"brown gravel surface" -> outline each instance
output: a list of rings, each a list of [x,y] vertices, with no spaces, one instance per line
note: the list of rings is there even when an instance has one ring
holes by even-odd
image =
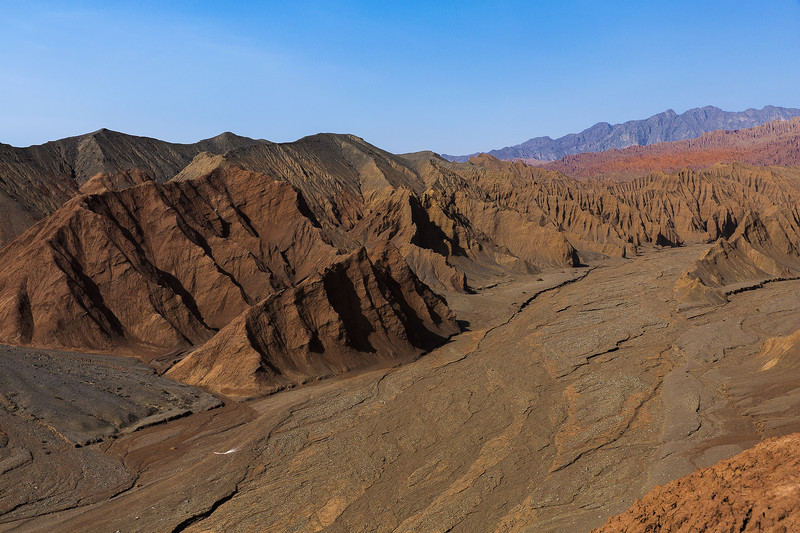
[[[474,295],[452,294],[448,301],[468,330],[417,361],[395,368],[333,379],[180,419],[87,447],[100,460],[121,462],[130,478],[117,483],[117,497],[99,497],[60,512],[19,520],[8,514],[0,517],[0,530],[219,531],[589,531],[624,510],[654,487],[744,451],[763,439],[800,430],[800,400],[794,392],[799,370],[792,357],[776,355],[776,339],[789,338],[800,325],[799,281],[778,282],[730,296],[730,303],[697,311],[692,318],[677,312],[671,286],[707,247],[650,250],[635,259],[604,261],[597,266],[507,281]],[[768,338],[768,351],[758,355]]]

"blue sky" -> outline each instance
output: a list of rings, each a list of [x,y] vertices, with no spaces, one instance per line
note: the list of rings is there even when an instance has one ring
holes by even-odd
[[[591,1],[514,2],[320,1],[272,2],[49,2],[0,0],[0,142],[23,146],[106,128],[178,142],[191,142],[227,131],[275,141],[288,141],[322,131],[353,133],[394,153],[427,149],[457,155],[512,145],[542,134],[555,137],[584,129],[601,120],[615,123],[646,117],[669,108],[679,111],[711,104],[731,111],[767,105],[800,107],[800,0],[631,2]]]

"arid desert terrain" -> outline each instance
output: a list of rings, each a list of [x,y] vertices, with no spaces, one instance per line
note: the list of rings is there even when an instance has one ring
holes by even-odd
[[[177,144],[105,130],[26,148],[0,147],[0,531],[217,532],[242,531],[454,531],[796,531],[800,521],[800,117],[673,142],[567,155],[554,161],[504,160],[484,153],[456,163],[431,152],[393,155],[354,135],[320,134],[286,144],[225,134],[193,144]]]

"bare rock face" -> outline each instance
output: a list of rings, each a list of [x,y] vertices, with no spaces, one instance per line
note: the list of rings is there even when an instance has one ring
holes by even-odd
[[[624,513],[611,519],[595,532],[717,531],[763,531],[790,532],[800,530],[800,486],[797,475],[800,464],[800,434],[795,433],[781,438],[767,440],[742,453],[708,468],[704,468],[663,486],[657,486]]]
[[[97,194],[108,191],[121,190],[152,181],[154,180],[148,173],[140,169],[133,168],[131,169],[121,170],[115,173],[100,172],[91,178],[80,187],[80,193],[85,194]]]
[[[9,433],[19,425],[39,421],[58,434],[59,438],[74,445],[84,445],[149,425],[219,406],[223,403],[209,394],[156,375],[152,368],[133,358],[103,355],[96,355],[4,346],[0,348],[0,390],[8,394],[0,400],[5,411],[19,415],[15,423],[3,428]]]
[[[763,344],[758,354],[759,358],[764,361],[761,370],[764,371],[774,368],[782,363],[791,362],[794,364],[800,364],[800,332],[800,328],[793,333],[785,336],[768,338]]]
[[[205,344],[170,369],[167,375],[180,381],[201,386],[227,396],[250,397],[316,379],[359,369],[390,365],[410,360],[459,331],[454,316],[442,298],[435,295],[416,277],[393,246],[388,244],[368,252],[362,248],[296,286],[273,294],[235,319]]]
[[[573,247],[548,220],[526,220],[513,210],[494,205],[479,185],[459,175],[459,168],[442,168],[434,154],[423,157],[393,155],[374,147],[355,136],[320,134],[291,143],[251,146],[231,151],[219,157],[200,155],[178,175],[176,180],[196,176],[213,168],[236,166],[290,182],[302,192],[319,222],[337,243],[356,241],[365,244],[386,239],[392,241],[423,281],[437,288],[466,290],[470,282],[479,286],[482,279],[502,272],[535,272],[544,266],[577,264],[579,260]]]
[[[792,278],[800,274],[800,218],[795,210],[775,207],[760,215],[749,211],[730,238],[721,238],[685,273],[676,281],[674,289],[678,302],[684,305],[709,303],[714,304],[727,302],[727,295],[769,281]]]
[[[790,204],[798,190],[796,181],[769,170],[737,164],[716,166],[699,172],[687,169],[672,173],[657,172],[626,182],[613,181],[597,183],[579,182],[560,174],[529,167],[519,162],[503,162],[485,155],[472,160],[472,164],[456,166],[466,181],[476,184],[495,205],[518,213],[524,220],[537,224],[544,231],[549,226],[554,229],[582,254],[600,254],[625,257],[645,245],[677,246],[686,243],[712,242],[722,236],[730,236],[746,211],[767,209],[772,206]],[[545,247],[552,252],[556,247]]]
[[[238,397],[251,396],[350,370],[409,361],[458,331],[452,311],[412,271],[401,254],[378,233],[363,236],[370,246],[369,255],[350,234],[323,229],[299,190],[289,183],[227,165],[198,178],[159,184],[134,171],[97,175],[86,187],[104,192],[79,196],[0,250],[0,341],[42,347],[98,350],[149,357],[203,345],[170,371],[174,377]],[[447,243],[464,242],[463,228],[444,235],[416,197],[400,194],[408,209],[401,212],[397,229],[408,238],[406,245],[444,258],[456,253]],[[403,217],[416,209],[419,213],[406,221]],[[454,274],[454,284],[466,284]]]
[[[163,183],[173,177],[200,152],[219,154],[238,147],[267,142],[241,137],[228,133],[192,144],[178,144],[101,129],[89,134],[63,139],[25,148],[19,148],[0,144],[0,245],[9,241],[52,212],[80,192],[98,192],[104,187],[113,187],[116,181],[125,186],[141,183],[143,176]],[[140,174],[119,177],[130,171]],[[95,179],[99,173],[108,177]]]
[[[56,347],[117,351],[134,346],[148,350],[164,351],[204,342],[249,306],[311,274],[335,256],[336,250],[330,246],[297,191],[291,185],[239,170],[235,172],[218,172],[196,181],[161,184],[151,182],[121,191],[78,197],[0,250],[0,302],[0,339],[7,342]]]

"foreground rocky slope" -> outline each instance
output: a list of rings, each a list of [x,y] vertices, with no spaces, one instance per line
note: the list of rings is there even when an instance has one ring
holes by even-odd
[[[768,440],[740,454],[662,486],[655,488],[623,514],[613,518],[594,532],[601,533],[667,531],[770,531],[791,532],[800,529],[800,486],[797,473],[800,466],[800,433]]]
[[[595,267],[520,277],[474,295],[453,294],[449,301],[457,314],[470,322],[469,330],[410,364],[324,381],[120,436],[106,448],[90,446],[69,452],[88,462],[117,461],[136,476],[136,485],[110,500],[45,514],[46,503],[22,506],[0,516],[1,528],[22,531],[65,529],[216,531],[356,530],[549,531],[584,532],[603,525],[653,488],[747,450],[764,439],[800,431],[800,403],[795,392],[799,368],[791,353],[763,371],[771,356],[758,356],[766,340],[794,334],[800,317],[797,281],[780,282],[730,296],[729,302],[692,319],[676,314],[670,288],[707,245],[650,250],[635,258],[598,260]],[[50,466],[35,447],[27,475]],[[18,492],[36,500],[34,488],[23,484]]]
[[[442,298],[435,295],[413,274],[397,251],[390,245],[372,251],[372,257],[362,248],[294,287],[275,293],[233,320],[210,340],[166,372],[173,379],[202,386],[230,397],[255,396],[312,380],[354,370],[389,366],[406,361],[438,345],[459,331],[453,314]]]
[[[0,401],[5,412],[2,428],[19,447],[28,453],[18,452],[30,460],[30,445],[21,445],[25,440],[19,426],[39,421],[67,443],[82,446],[117,436],[137,429],[222,405],[219,399],[186,385],[156,376],[154,370],[132,358],[12,347],[0,347],[0,391]],[[13,423],[8,414],[17,414],[17,423]],[[0,455],[6,460],[8,450],[4,450]],[[1,474],[6,470],[0,466]]]

